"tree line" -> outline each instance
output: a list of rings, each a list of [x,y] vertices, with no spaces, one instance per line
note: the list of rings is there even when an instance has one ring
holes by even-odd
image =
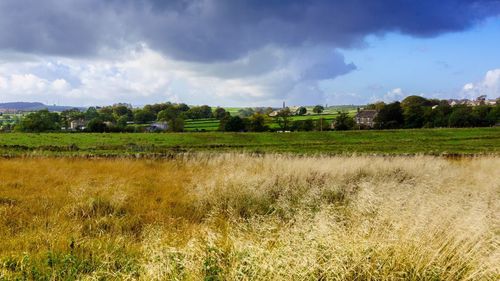
[[[160,103],[159,104],[147,105],[142,108],[132,108],[132,106],[125,104],[117,104],[112,106],[100,107],[90,107],[84,111],[76,108],[57,113],[46,110],[42,110],[28,114],[15,126],[14,130],[24,132],[40,132],[69,130],[72,122],[77,122],[79,130],[90,132],[139,132],[144,130],[144,127],[132,126],[134,124],[148,124],[154,122],[165,122],[170,131],[183,131],[185,119],[193,119],[212,118],[214,114],[211,107],[206,105],[189,107],[187,104]]]
[[[148,131],[146,126],[138,126],[157,122],[165,124],[166,131],[175,132],[184,132],[185,121],[189,119],[193,120],[214,118],[220,121],[218,131],[237,132],[249,131],[254,132],[272,131],[270,124],[276,120],[282,130],[321,130],[320,123],[327,129],[328,122],[322,120],[316,121],[308,120],[304,122],[300,121],[290,122],[291,115],[306,115],[307,109],[301,106],[297,111],[292,113],[289,108],[280,111],[278,115],[274,118],[269,117],[270,113],[276,110],[270,107],[241,108],[234,117],[226,109],[219,107],[214,109],[208,105],[196,106],[189,106],[183,103],[172,103],[168,102],[149,105],[135,109],[126,104],[119,104],[103,107],[90,107],[83,111],[76,108],[63,111],[59,113],[42,110],[30,113],[23,117],[12,130],[22,132],[46,132],[69,131],[104,132],[141,132]],[[325,109],[321,106],[316,106],[312,111],[318,114]],[[76,122],[78,128],[71,128],[72,122]]]
[[[165,124],[166,131],[175,132],[183,132],[185,123],[189,119],[205,119],[214,118],[220,121],[218,131],[235,132],[299,131],[351,130],[356,129],[371,129],[356,124],[355,119],[346,112],[338,112],[334,120],[327,120],[323,118],[292,118],[298,115],[306,115],[308,108],[300,107],[293,111],[288,107],[277,111],[272,108],[241,108],[234,117],[231,113],[222,107],[213,108],[207,105],[197,106],[191,106],[181,103],[167,103],[147,105],[142,108],[133,108],[129,105],[124,104],[102,107],[90,107],[83,111],[75,108],[58,113],[45,110],[29,113],[14,127],[14,131],[29,132],[69,131],[73,121],[77,123],[78,129],[89,132],[142,132],[147,131],[147,127],[138,125],[159,122]],[[365,109],[376,110],[377,114],[374,120],[373,129],[423,128],[446,127],[479,127],[492,126],[500,122],[500,104],[471,106],[463,105],[450,106],[446,100],[427,99],[419,96],[410,96],[399,102],[388,103],[380,102],[367,105]],[[323,112],[324,107],[318,105],[313,108],[314,113],[319,114]],[[271,116],[273,112],[277,114]]]
[[[500,120],[500,105],[498,100],[495,105],[481,104],[475,106],[465,105],[459,105],[451,106],[446,100],[428,99],[418,96],[409,96],[400,102],[386,103],[381,102],[368,105],[367,108],[376,110],[377,114],[374,127],[376,129],[422,128],[459,127],[488,127],[497,124]]]

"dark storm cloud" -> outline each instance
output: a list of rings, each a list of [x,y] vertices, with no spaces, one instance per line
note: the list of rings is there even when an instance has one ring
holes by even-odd
[[[103,48],[115,48],[143,41],[167,55],[177,59],[204,62],[231,60],[241,57],[253,50],[269,45],[288,48],[309,45],[321,45],[345,48],[359,46],[366,35],[395,31],[415,36],[427,37],[466,29],[483,19],[500,13],[500,0],[439,0],[287,0],[175,0],[169,1],[155,0],[1,0],[0,5],[0,48],[28,53],[54,54],[68,56],[95,55]]]

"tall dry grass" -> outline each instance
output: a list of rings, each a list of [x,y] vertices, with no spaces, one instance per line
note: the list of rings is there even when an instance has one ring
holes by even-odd
[[[197,155],[166,161],[132,160],[33,159],[0,160],[0,279],[91,280],[99,279],[132,280],[324,280],[498,280],[500,276],[499,236],[500,232],[500,158],[486,157],[454,161],[430,157],[304,157],[231,155]]]

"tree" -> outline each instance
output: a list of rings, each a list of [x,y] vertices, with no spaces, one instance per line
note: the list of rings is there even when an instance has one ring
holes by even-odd
[[[94,107],[89,107],[85,112],[85,120],[91,120],[95,118],[99,117],[99,113],[97,109]]]
[[[496,120],[492,119],[490,113],[490,112],[493,108],[489,106],[484,105],[480,105],[475,107],[474,107],[472,111],[472,115],[474,122],[474,126],[481,127],[485,127],[493,125],[496,123]]]
[[[120,104],[120,105],[113,106],[113,114],[116,120],[117,120],[121,117],[126,117],[126,121],[131,121],[133,118],[133,113],[129,106],[124,105]]]
[[[243,118],[249,117],[253,115],[255,112],[256,111],[252,108],[243,108],[239,110],[238,111],[238,116],[242,117]]]
[[[317,105],[313,108],[313,112],[317,114],[321,114],[324,110],[324,107],[321,105]]]
[[[424,115],[425,122],[424,127],[430,128],[433,127],[448,127],[449,125],[449,116],[452,111],[452,107],[446,102],[442,103],[440,103],[437,107],[433,108],[426,108]]]
[[[239,132],[244,131],[245,127],[245,123],[243,119],[241,117],[237,116],[229,116],[220,121],[219,130],[229,132]]]
[[[59,114],[50,112],[47,110],[41,110],[36,112],[31,113],[24,117],[16,128],[18,130],[24,132],[38,132],[55,131],[60,130],[60,118]]]
[[[217,107],[214,112],[214,114],[213,114],[216,119],[221,120],[230,115],[231,114],[224,109],[225,108]]]
[[[325,131],[329,130],[330,126],[330,123],[324,118],[320,118],[315,121],[315,129],[318,131]]]
[[[401,106],[403,109],[404,110],[409,107],[416,106],[420,107],[423,106],[431,106],[432,104],[432,102],[425,98],[420,96],[414,95],[407,97],[401,101]]]
[[[249,119],[249,131],[256,132],[261,132],[268,131],[269,127],[267,126],[268,120],[266,115],[259,113],[254,113]]]
[[[143,109],[141,110],[136,110],[134,113],[134,122],[138,124],[143,124],[156,120],[157,117],[156,116],[154,112],[150,110]]]
[[[116,129],[119,131],[121,131],[126,128],[127,124],[128,120],[129,122],[129,117],[125,115],[120,117],[119,117],[116,122]]]
[[[291,113],[290,109],[287,107],[286,107],[279,112],[276,117],[276,121],[282,130],[288,130],[290,125],[290,121]]]
[[[177,105],[179,111],[181,112],[185,112],[189,111],[190,107],[187,105],[183,103],[181,103]]]
[[[167,123],[168,125],[167,130],[171,132],[183,132],[184,130],[184,119],[179,117],[175,117],[177,118],[170,119]]]
[[[305,115],[307,112],[307,108],[302,106],[303,107],[299,107],[298,111],[297,109],[297,114],[300,115]]]
[[[403,112],[399,102],[395,102],[383,106],[378,112],[377,116],[375,119],[375,128],[384,129],[392,129],[401,128],[404,123]]]
[[[306,120],[295,120],[292,122],[291,129],[295,131],[310,131],[314,130],[314,123],[312,119],[308,119]]]
[[[96,117],[94,118],[99,118],[103,121],[115,122],[117,118],[115,116],[113,112],[113,108],[108,106],[106,107],[100,108],[98,111],[99,115]],[[90,118],[89,120],[91,120]]]
[[[472,113],[472,108],[468,106],[464,105],[456,105],[458,106],[454,106],[449,118],[449,127],[472,127],[474,123],[474,119]]]
[[[158,121],[168,121],[175,118],[183,118],[187,116],[187,117],[193,112],[186,112],[183,107],[178,105],[172,104],[167,104],[167,105],[163,110],[158,113],[157,118]],[[201,117],[202,113],[201,112],[200,107],[193,107],[194,113],[197,114],[196,118]],[[210,114],[211,116],[211,111]]]
[[[183,116],[185,115],[185,111],[184,113],[179,106],[171,105],[170,104],[167,108],[158,113],[157,120],[160,121],[167,122],[168,126],[168,131],[177,132],[182,132],[184,129],[184,120]]]
[[[346,112],[338,112],[338,116],[335,119],[334,124],[335,130],[349,130],[353,128],[355,123],[353,118],[349,116],[350,115]]]
[[[107,131],[108,130],[107,126],[102,120],[98,118],[93,118],[95,119],[90,120],[88,124],[86,129],[90,132],[95,132],[102,133]]]
[[[143,110],[149,111],[154,113],[156,115],[163,110],[164,110],[168,107],[172,105],[171,103],[158,103],[160,104],[156,104],[148,105],[144,106]]]
[[[369,104],[364,108],[370,110],[375,110],[380,111],[382,108],[386,106],[386,104],[384,102],[380,101],[372,104]]]
[[[492,108],[488,114],[487,119],[490,120],[491,124],[494,125],[500,122],[500,102],[499,104],[497,100],[497,102],[496,106],[492,107]]]
[[[416,105],[409,105],[403,109],[404,123],[404,127],[407,128],[419,128],[423,127],[425,120],[424,116],[425,108],[424,106]]]
[[[431,101],[425,98],[420,96],[413,95],[405,98],[401,103],[401,108],[403,109],[404,123],[404,128],[420,128],[424,126],[425,122],[424,114],[425,112],[425,107],[431,107],[435,101]]]
[[[186,116],[191,119],[201,119],[212,118],[212,111],[211,107],[207,105],[202,105],[204,106],[198,106],[190,108],[187,112],[186,110]]]
[[[81,119],[85,119],[85,113],[76,108],[72,108],[74,109],[65,110],[60,113],[60,124],[65,127],[69,127],[71,121]]]

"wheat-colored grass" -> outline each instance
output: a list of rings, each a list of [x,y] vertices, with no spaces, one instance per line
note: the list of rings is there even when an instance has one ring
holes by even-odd
[[[0,160],[0,279],[83,280],[113,279],[124,280],[498,280],[500,276],[500,158],[491,157],[457,160],[429,157],[322,157],[226,155],[198,155],[163,161],[141,160],[27,159]]]

